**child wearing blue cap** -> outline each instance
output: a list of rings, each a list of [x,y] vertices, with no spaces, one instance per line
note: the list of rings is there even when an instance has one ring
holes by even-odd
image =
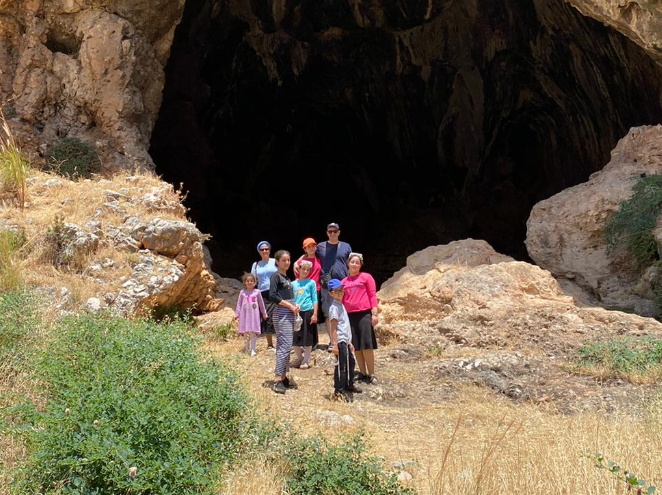
[[[327,285],[332,302],[329,308],[330,335],[334,353],[337,357],[334,373],[334,399],[352,402],[352,393],[361,393],[362,391],[354,385],[355,358],[353,352],[351,329],[347,312],[342,303],[344,288],[339,279],[330,279]]]

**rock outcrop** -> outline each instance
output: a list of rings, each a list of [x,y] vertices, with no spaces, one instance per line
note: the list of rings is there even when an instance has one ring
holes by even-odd
[[[650,300],[645,297],[651,290],[642,290],[646,286],[650,289],[650,281],[642,280],[641,270],[633,264],[631,256],[618,250],[608,255],[604,235],[604,227],[609,216],[618,209],[619,204],[631,197],[633,184],[643,174],[662,174],[662,126],[633,128],[618,144],[612,153],[611,161],[599,172],[592,175],[589,181],[567,189],[535,205],[528,220],[526,245],[530,256],[538,265],[559,277],[572,280],[595,296],[606,306],[634,309],[637,313],[651,315],[654,311]]]
[[[632,1],[612,0],[565,0],[584,14],[616,29],[641,46],[655,59],[662,63],[662,8],[657,0],[640,0]]]
[[[155,308],[190,308],[195,311],[214,310],[226,303],[233,304],[236,300],[236,291],[211,271],[210,260],[203,247],[207,236],[186,219],[180,196],[171,186],[150,175],[133,175],[119,174],[111,179],[72,181],[37,172],[28,182],[28,200],[22,216],[12,209],[1,211],[3,229],[17,229],[35,248],[30,250],[26,262],[30,267],[28,281],[46,288],[44,292],[61,311],[69,311],[84,308],[91,311],[108,310],[121,315],[128,315]]]
[[[660,334],[662,325],[653,319],[597,308],[579,308],[572,297],[566,296],[559,285],[549,272],[528,263],[514,261],[497,253],[485,242],[468,239],[426,249],[409,257],[406,266],[384,284],[378,294],[383,318],[378,330],[384,339],[393,338],[422,345],[447,347],[456,344],[480,348],[538,351],[561,358],[587,340],[593,338],[606,338],[632,331]]]
[[[662,324],[653,319],[600,308],[581,308],[572,297],[566,296],[550,273],[534,265],[513,261],[497,253],[486,243],[469,239],[427,249],[409,257],[407,265],[384,284],[378,294],[383,322],[376,329],[381,339],[398,339],[401,352],[389,351],[394,359],[407,359],[408,354],[427,353],[431,375],[442,383],[450,379],[485,386],[517,401],[553,402],[560,410],[569,411],[584,408],[611,408],[620,403],[637,402],[645,396],[640,386],[631,386],[619,381],[606,385],[569,372],[578,357],[578,350],[585,341],[615,341],[625,337],[650,336],[662,339]]]
[[[154,165],[147,151],[153,126],[159,111],[164,80],[164,70],[175,29],[182,15],[185,0],[130,1],[120,0],[93,2],[78,0],[17,0],[0,2],[0,102],[7,117],[15,117],[33,128],[34,135],[22,139],[23,143],[42,152],[61,137],[74,136],[94,144],[107,168],[150,168]],[[17,132],[19,139],[27,133]]]

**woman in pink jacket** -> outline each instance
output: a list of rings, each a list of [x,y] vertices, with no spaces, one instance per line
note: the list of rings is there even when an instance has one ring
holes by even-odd
[[[360,372],[357,379],[370,384],[376,384],[377,380],[374,375],[374,350],[378,348],[374,328],[378,321],[378,301],[376,295],[376,285],[374,279],[370,274],[361,272],[363,264],[363,254],[351,252],[347,260],[349,275],[341,281],[345,290],[342,302],[348,313],[352,334],[352,341],[355,351],[356,360],[359,366]]]

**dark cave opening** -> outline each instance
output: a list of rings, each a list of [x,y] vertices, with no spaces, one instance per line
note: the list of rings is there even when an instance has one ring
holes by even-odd
[[[150,150],[159,174],[174,184],[184,183],[191,218],[213,238],[210,243],[215,271],[224,276],[237,276],[256,259],[255,244],[263,238],[298,255],[304,237],[326,240],[325,224],[339,221],[343,239],[366,256],[367,268],[381,282],[402,266],[407,255],[428,246],[468,237],[486,239],[497,251],[527,260],[524,242],[528,214],[535,203],[583,180],[606,164],[610,151],[631,126],[662,122],[660,82],[662,71],[641,49],[608,27],[584,17],[560,0],[458,2],[447,0],[386,1],[379,9],[369,2],[329,0],[268,0],[254,1],[188,0],[171,52],[162,108],[154,131]]]

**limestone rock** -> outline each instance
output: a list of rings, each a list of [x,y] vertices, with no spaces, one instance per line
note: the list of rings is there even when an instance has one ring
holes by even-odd
[[[85,257],[95,252],[99,245],[99,238],[94,234],[88,232],[75,224],[65,222],[62,234],[63,248],[57,254],[57,258],[56,263],[61,265],[80,264]]]
[[[96,144],[105,166],[113,168],[151,168],[153,164],[147,150],[151,133],[160,105],[164,79],[164,68],[174,32],[183,12],[184,0],[135,1],[113,0],[93,4],[76,0],[18,0],[14,2],[0,2],[0,101],[12,100],[16,116],[33,127],[30,142],[22,140],[23,133],[17,133],[22,145],[34,150],[46,148],[62,136],[77,136]]]
[[[585,15],[593,18],[605,24],[614,28],[641,46],[656,60],[662,61],[662,8],[656,0],[641,0],[625,2],[618,0],[566,0]]]
[[[530,256],[537,264],[557,276],[573,280],[584,289],[593,294],[606,306],[619,307],[631,307],[641,314],[652,314],[653,310],[649,301],[634,293],[634,289],[640,282],[640,273],[627,254],[619,251],[608,256],[604,239],[604,228],[609,215],[618,209],[619,204],[631,196],[633,183],[643,174],[662,174],[662,126],[635,127],[620,141],[612,153],[611,161],[599,172],[592,175],[589,181],[567,189],[535,205],[528,220],[526,245]]]
[[[146,248],[168,257],[175,257],[179,254],[190,250],[193,244],[204,242],[204,236],[192,223],[185,221],[164,220],[160,218],[154,218],[146,227],[142,235],[141,241]],[[202,249],[200,246],[201,259],[204,263]]]
[[[557,356],[564,356],[590,338],[604,338],[633,331],[660,335],[662,325],[655,320],[600,308],[579,308],[573,298],[565,295],[559,285],[549,272],[528,263],[511,261],[495,252],[485,243],[466,239],[411,255],[406,267],[384,284],[378,294],[382,321],[377,330],[382,339],[395,338],[426,347],[471,346],[494,349],[536,349]],[[430,252],[453,253],[437,257],[436,262],[420,263],[419,259],[428,258]],[[507,361],[510,367],[520,367],[524,364]],[[474,367],[481,369],[487,364],[483,362]],[[477,246],[480,246],[480,256],[476,256]],[[462,263],[458,259],[476,261]]]

